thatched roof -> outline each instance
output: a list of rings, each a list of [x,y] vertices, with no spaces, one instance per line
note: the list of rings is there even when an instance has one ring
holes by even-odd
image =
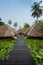
[[[10,37],[14,36],[14,34],[10,26],[6,25],[5,25],[1,27],[0,28],[0,37]]]
[[[13,27],[12,30],[14,34],[14,37],[17,33],[17,32]]]
[[[30,37],[39,37],[43,38],[43,28],[37,23],[35,23],[31,28],[29,32],[26,34]]]
[[[24,34],[24,30],[23,29],[19,29],[17,32],[17,34]]]
[[[30,26],[25,32],[26,36],[28,32],[29,32],[31,28]]]

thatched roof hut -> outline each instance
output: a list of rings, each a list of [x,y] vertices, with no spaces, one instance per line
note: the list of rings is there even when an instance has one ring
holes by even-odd
[[[37,23],[35,23],[31,28],[29,32],[28,31],[27,36],[32,37],[38,37],[43,38],[43,28]]]
[[[17,32],[13,27],[12,30],[14,34],[14,37],[17,33]]]
[[[17,34],[24,34],[24,30],[23,29],[19,29],[17,32]]]
[[[31,28],[30,26],[25,32],[25,34],[26,36],[28,32],[29,32]]]
[[[5,25],[1,27],[0,28],[0,37],[13,37],[14,35],[14,34],[10,26],[6,25]]]

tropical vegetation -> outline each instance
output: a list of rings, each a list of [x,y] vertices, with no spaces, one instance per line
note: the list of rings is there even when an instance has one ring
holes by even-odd
[[[16,21],[14,24],[15,29],[18,25],[18,23]]]
[[[11,38],[7,39],[0,39],[0,60],[4,60],[9,58],[11,50],[12,50],[16,40],[14,39],[9,39]]]
[[[0,17],[0,26],[3,26],[5,24]]]
[[[31,39],[27,38],[24,40],[26,40],[28,48],[30,49],[30,52],[32,55],[36,64],[37,65],[43,65],[43,39]]]
[[[35,19],[36,16],[36,21],[42,14],[42,10],[39,3],[35,2],[34,3],[32,6],[32,11],[31,9],[32,13],[32,15]]]
[[[11,26],[12,22],[11,20],[10,20],[8,20],[8,24],[10,24]]]
[[[25,32],[30,26],[28,23],[25,23],[23,28]]]
[[[39,20],[38,24],[43,28],[43,20]]]

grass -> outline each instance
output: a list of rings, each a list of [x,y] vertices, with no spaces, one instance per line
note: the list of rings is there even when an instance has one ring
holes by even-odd
[[[9,58],[9,54],[12,49],[15,42],[15,40],[13,39],[0,39],[0,60],[4,60]]]
[[[26,39],[27,45],[30,50],[31,53],[35,61],[36,65],[43,65],[43,39]]]

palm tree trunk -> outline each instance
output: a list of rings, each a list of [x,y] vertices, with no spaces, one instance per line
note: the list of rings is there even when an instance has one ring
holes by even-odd
[[[36,16],[36,24],[38,22],[38,18]]]

